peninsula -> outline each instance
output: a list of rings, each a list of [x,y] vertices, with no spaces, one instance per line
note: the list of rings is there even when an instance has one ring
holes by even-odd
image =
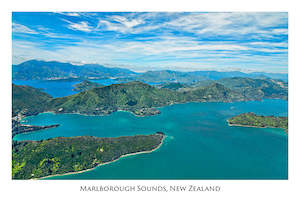
[[[230,102],[239,101],[260,100],[264,98],[277,99],[287,99],[287,87],[281,82],[270,79],[230,78],[226,79],[222,79],[217,82],[212,82],[208,85],[202,86],[186,87],[181,90],[176,91],[168,88],[158,88],[142,82],[136,81],[99,87],[93,87],[73,95],[59,98],[53,98],[49,95],[37,89],[27,86],[23,86],[13,85],[13,116],[20,113],[26,116],[33,115],[43,112],[66,113],[74,113],[90,115],[106,115],[119,110],[128,111],[138,116],[147,116],[161,113],[155,108],[177,103],[196,102]],[[180,89],[181,85],[176,85],[176,89]],[[92,85],[87,82],[82,85]]]
[[[13,137],[18,134],[29,132],[41,130],[45,129],[54,128],[58,127],[60,125],[58,124],[49,125],[43,126],[38,126],[25,124],[21,124],[18,118],[13,118],[12,123],[12,137]]]
[[[288,117],[267,116],[262,116],[254,114],[256,113],[248,112],[250,113],[244,113],[233,117],[227,120],[228,124],[231,126],[241,126],[252,127],[265,128],[269,127],[274,128],[280,128],[284,129],[287,134],[288,132]]]
[[[124,136],[115,138],[102,138],[90,136],[66,137],[62,137],[38,141],[13,141],[12,158],[12,179],[34,179],[48,176],[61,175],[68,173],[78,173],[92,169],[99,165],[111,162],[116,160],[123,156],[141,153],[148,153],[153,151],[160,147],[165,136],[162,132],[157,132],[157,133],[149,135]]]
[[[72,86],[74,87],[73,91],[81,91],[79,92],[91,89],[96,87],[100,87],[103,86],[103,85],[93,82],[86,80],[85,80],[81,82]]]

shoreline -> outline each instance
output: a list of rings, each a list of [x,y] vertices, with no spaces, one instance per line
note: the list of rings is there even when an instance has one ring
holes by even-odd
[[[281,129],[287,134],[289,133],[283,128],[277,127],[265,126],[267,127],[262,127],[249,125],[235,124],[230,124],[228,121],[227,119],[227,122],[228,126],[233,126],[242,127],[257,128],[276,128]]]
[[[77,112],[71,112],[63,113],[52,111],[46,111],[38,113],[34,115],[23,116],[20,120],[25,119],[23,118],[34,116],[45,113],[58,114],[76,114],[86,116],[108,116],[116,112],[127,112],[132,114],[136,117],[146,117],[153,116],[161,114],[161,113],[150,115],[137,115],[129,110],[123,110],[119,109],[107,114],[89,114]],[[278,98],[264,98],[266,99],[253,100],[249,100],[231,101],[194,101],[178,102],[174,102],[166,105],[155,107],[151,107],[149,108],[154,108],[158,110],[161,108],[174,105],[178,105],[190,103],[230,103],[255,101],[274,100],[278,100],[289,101],[284,99]],[[260,127],[263,128],[265,127]]]
[[[44,180],[42,179],[52,177],[59,176],[63,176],[67,175],[83,173],[89,171],[93,170],[98,167],[112,163],[117,161],[121,159],[122,158],[135,155],[147,153],[151,153],[159,149],[162,146],[164,139],[168,136],[164,135],[159,145],[153,149],[152,150],[144,151],[133,153],[126,154],[122,155],[118,158],[114,160],[102,163],[99,164],[92,168],[83,170],[81,171],[73,172],[69,172],[62,174],[58,174],[52,175],[36,178],[28,179],[31,180]]]

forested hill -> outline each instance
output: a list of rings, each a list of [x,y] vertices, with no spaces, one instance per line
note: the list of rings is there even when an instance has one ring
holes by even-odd
[[[71,96],[60,98],[53,99],[51,102],[51,110],[54,110],[56,112],[67,113],[71,113],[94,114],[94,115],[101,114],[108,114],[115,111],[120,110],[127,110],[138,114],[140,109],[145,109],[167,105],[171,104],[178,101],[183,101],[184,95],[180,93],[166,89],[159,89],[144,83],[140,82],[128,82],[130,83],[118,84],[113,84],[108,86],[95,88],[85,91],[79,93]]]
[[[38,113],[43,112],[48,109],[48,103],[52,98],[50,95],[38,89],[28,86],[21,86],[13,84],[12,85],[12,116],[19,114],[17,113],[21,113],[25,115],[33,115]]]
[[[73,85],[74,89],[72,90],[77,91],[83,91],[91,89],[96,87],[100,87],[103,86],[103,85],[93,82],[86,80],[83,81],[77,84]]]
[[[27,179],[38,178],[53,175],[63,174],[71,172],[77,172],[93,168],[101,164],[115,160],[127,154],[143,152],[149,152],[159,147],[165,137],[163,133],[159,132],[155,134],[147,135],[126,136],[114,138],[101,138],[89,136],[67,137],[54,138],[40,141],[31,141],[13,142],[12,157],[12,179]]]
[[[267,80],[244,78],[229,78],[220,82],[216,82],[203,86],[186,87],[181,90],[175,90],[164,88],[157,88],[141,82],[132,82],[120,84],[114,84],[107,86],[93,88],[70,96],[53,99],[46,94],[35,89],[29,89],[24,91],[25,95],[13,95],[14,103],[18,104],[13,106],[13,113],[20,112],[20,109],[28,109],[33,108],[38,104],[38,111],[52,111],[58,113],[75,113],[96,115],[109,114],[118,110],[125,110],[141,116],[151,115],[160,113],[154,108],[177,103],[182,103],[194,101],[199,102],[228,102],[237,101],[260,100],[264,98],[274,98],[287,99],[288,92],[286,85],[282,82],[271,79]],[[31,100],[29,92],[30,90],[37,98],[35,100]],[[12,87],[20,89],[17,85]],[[18,111],[14,109],[19,108]],[[32,110],[37,112],[36,109]]]
[[[257,115],[255,113],[249,112],[251,113],[244,113],[233,117],[229,119],[228,120],[229,125],[234,126],[243,126],[256,127],[263,128],[267,127],[280,128],[284,129],[287,134],[288,132],[288,117],[269,116],[265,116]]]
[[[17,65],[13,65],[13,72],[12,77],[13,75],[13,80],[52,80],[74,78],[97,78],[120,77],[127,77],[136,73],[127,69],[119,68],[111,68],[96,64],[74,65],[70,63],[65,63],[53,61],[46,61],[30,60]]]

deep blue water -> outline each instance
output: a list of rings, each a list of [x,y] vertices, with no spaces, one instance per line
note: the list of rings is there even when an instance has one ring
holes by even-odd
[[[54,98],[72,95],[78,93],[78,91],[73,91],[74,87],[72,86],[74,85],[81,82],[82,81],[58,81],[50,80],[52,81],[42,80],[13,80],[12,82],[17,85],[27,85],[33,87],[38,88],[54,97]],[[91,79],[93,80],[89,80],[89,81],[98,83],[106,86],[109,85],[119,83],[117,80],[113,79]],[[146,82],[147,84],[154,85],[158,85],[159,83]]]
[[[13,83],[17,85],[26,85],[37,88],[41,89],[45,92],[49,94],[53,97],[55,98],[57,97],[61,97],[71,95],[78,93],[78,91],[73,91],[74,87],[72,86],[74,85],[81,82],[82,81],[55,81],[37,80],[13,80]],[[89,81],[100,83],[98,84],[107,85],[114,84],[116,80],[110,79],[100,79],[98,80],[91,80]]]
[[[67,136],[90,135],[102,137],[115,137],[127,135],[150,134],[159,131],[164,132],[167,136],[161,148],[154,152],[126,157],[108,165],[100,166],[93,170],[78,174],[53,177],[48,179],[288,179],[288,137],[282,129],[265,128],[231,127],[227,125],[226,119],[238,114],[246,112],[254,112],[258,114],[268,115],[287,116],[288,112],[288,102],[281,100],[265,100],[261,101],[226,103],[190,103],[173,105],[160,108],[162,114],[146,117],[137,117],[127,112],[116,112],[108,116],[86,116],[74,114],[57,114],[45,113],[25,118],[23,122],[35,125],[62,124],[58,128],[50,129],[18,135],[13,139],[20,140],[37,140],[60,136]]]

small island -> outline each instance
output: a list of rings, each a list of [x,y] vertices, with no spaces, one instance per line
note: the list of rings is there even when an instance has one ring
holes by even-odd
[[[116,160],[124,156],[132,155],[142,153],[149,153],[159,148],[164,140],[165,136],[163,132],[159,132],[149,135],[145,135],[125,136],[113,138],[102,138],[90,136],[64,137],[55,138],[39,141],[13,141],[12,156],[12,179],[34,179],[58,175],[83,172],[94,168],[99,165],[105,164]]]
[[[266,128],[270,127],[271,128],[280,128],[284,129],[287,134],[288,132],[288,117],[267,116],[256,115],[255,113],[254,113],[250,112],[248,113],[244,113],[233,117],[227,120],[229,126],[242,126],[249,127]]]
[[[81,91],[79,92],[91,89],[97,87],[102,87],[103,85],[93,82],[86,80],[85,80],[80,83],[73,85],[74,88],[73,91]]]

